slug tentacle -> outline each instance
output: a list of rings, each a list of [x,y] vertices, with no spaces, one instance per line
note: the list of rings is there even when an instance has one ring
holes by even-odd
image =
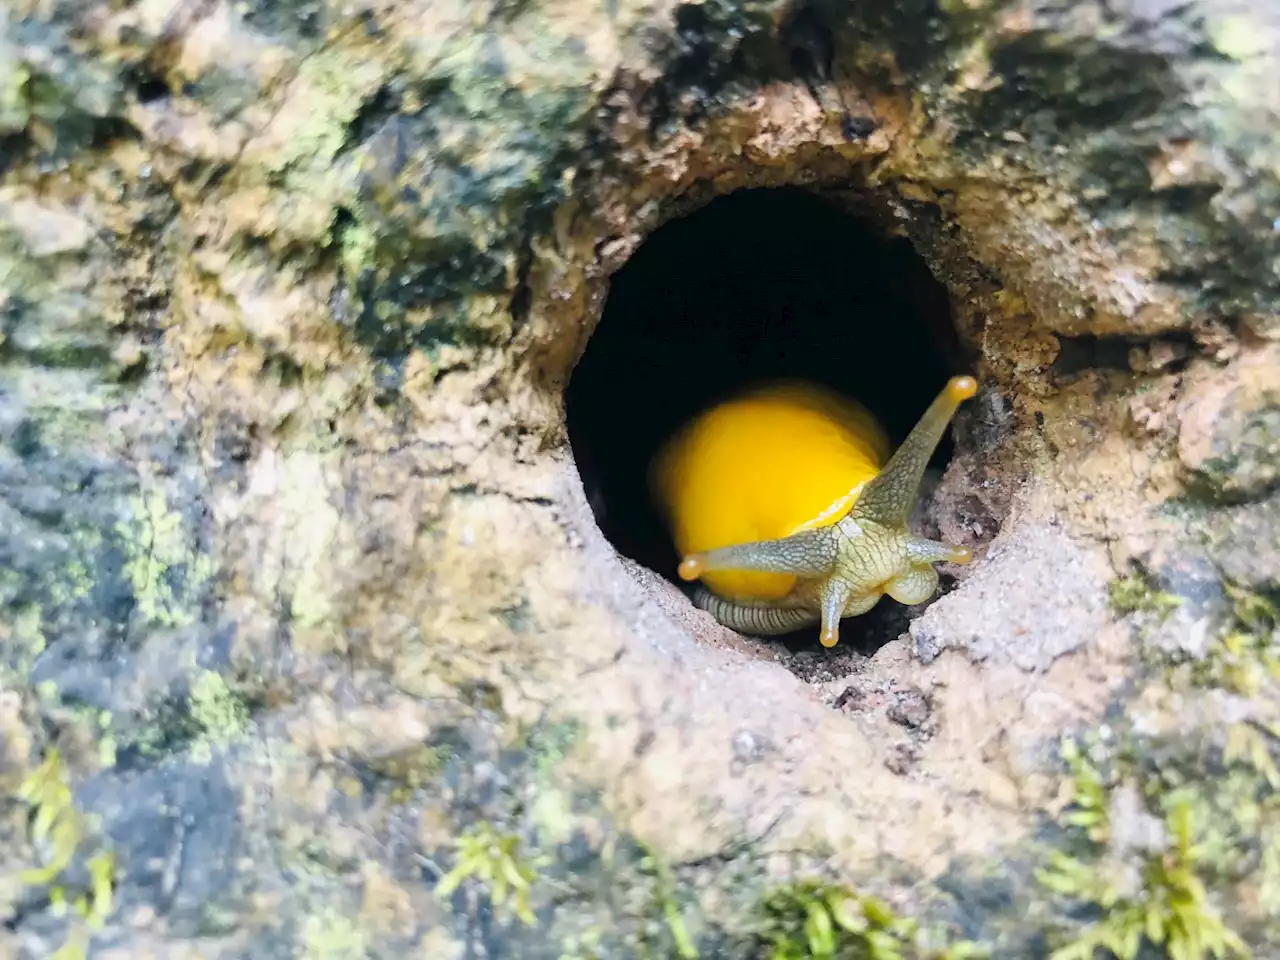
[[[801,608],[782,607],[762,602],[723,600],[701,586],[694,590],[693,601],[696,606],[711,614],[714,619],[733,630],[760,636],[773,636],[788,633],[818,622],[820,616],[814,611]]]
[[[788,537],[769,541],[759,541],[725,547],[688,555],[681,562],[678,572],[682,579],[689,580],[699,579],[706,571],[725,570],[739,570],[789,574],[806,577],[817,577],[830,573],[837,559],[838,546],[830,528],[820,528],[812,530],[803,530]]]
[[[821,593],[821,621],[820,642],[825,647],[832,647],[838,642],[840,622],[845,613],[846,606],[852,594],[851,585],[841,577],[830,577],[823,586]]]
[[[936,562],[947,562],[964,565],[972,561],[973,553],[969,547],[952,545],[923,538],[911,537],[907,542],[907,557],[912,564],[924,564]]]
[[[870,519],[888,527],[906,529],[926,466],[960,404],[976,393],[977,385],[972,376],[958,376],[951,378],[880,473],[865,486],[854,505],[851,516]]]

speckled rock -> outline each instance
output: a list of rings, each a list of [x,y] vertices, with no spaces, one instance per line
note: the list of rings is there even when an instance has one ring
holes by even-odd
[[[1104,593],[1112,572],[1103,557],[1076,544],[1059,529],[1021,525],[991,542],[983,567],[954,592],[935,603],[910,624],[910,633],[918,657],[927,664],[946,649],[963,649],[973,661],[1011,664],[1027,671],[1046,671],[1055,660],[1090,643],[1110,620]]]
[[[1270,344],[1244,353],[1225,368],[1203,378],[1185,393],[1179,413],[1180,426],[1178,452],[1182,463],[1197,479],[1223,498],[1237,500],[1253,498],[1270,490],[1280,479],[1280,345]]]
[[[794,916],[763,921],[771,895],[813,875],[883,897],[892,909],[1008,956],[1037,956],[1090,930],[1090,890],[1053,891],[1035,880],[1053,852],[1071,851],[1092,878],[1133,871],[1146,846],[1096,842],[1058,818],[1096,778],[1120,835],[1189,797],[1206,843],[1194,869],[1211,893],[1203,907],[1259,950],[1280,940],[1279,812],[1274,801],[1275,629],[1274,382],[1280,251],[1280,11],[1239,0],[1096,2],[555,2],[15,0],[0,11],[0,865],[0,957],[45,958],[66,942],[104,957],[757,957]],[[973,566],[946,570],[947,595],[901,615],[880,646],[799,649],[734,635],[694,609],[672,583],[622,557],[601,533],[567,436],[564,390],[601,314],[611,277],[658,227],[740,187],[804,186],[915,248],[951,298],[956,362],[980,374],[981,392],[956,421],[954,457],[919,517],[922,528],[976,548]],[[529,880],[527,924],[480,873],[440,890],[478,836]],[[1070,731],[1090,745],[1084,772],[1060,748]]]

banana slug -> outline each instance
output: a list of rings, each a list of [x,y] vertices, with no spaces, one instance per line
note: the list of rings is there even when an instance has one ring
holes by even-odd
[[[812,384],[790,381],[754,388],[706,410],[683,427],[659,450],[650,467],[649,486],[682,559],[677,572],[686,581],[700,580],[693,602],[732,630],[763,636],[783,634],[813,624],[820,624],[820,642],[828,648],[837,644],[840,619],[866,614],[886,595],[908,606],[929,600],[939,584],[934,562],[969,563],[972,550],[914,536],[907,526],[925,467],[960,404],[977,393],[973,376],[951,377],[896,452],[871,414],[857,403]]]

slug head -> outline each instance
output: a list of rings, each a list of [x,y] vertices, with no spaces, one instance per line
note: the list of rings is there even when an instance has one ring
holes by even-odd
[[[821,614],[821,643],[828,647],[836,645],[840,619],[866,613],[886,594],[907,606],[929,600],[938,584],[934,562],[969,563],[972,550],[913,536],[908,526],[925,468],[960,403],[976,394],[977,384],[972,376],[956,376],[948,382],[880,473],[863,487],[849,513],[833,525],[806,530],[781,539],[748,543],[687,555],[679,566],[680,577],[694,581],[708,571],[732,569],[792,574],[800,578],[793,592],[776,605],[813,609]]]

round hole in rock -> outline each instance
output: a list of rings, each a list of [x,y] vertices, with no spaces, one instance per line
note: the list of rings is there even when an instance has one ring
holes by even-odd
[[[886,237],[820,195],[794,188],[744,190],[724,196],[656,230],[615,275],[600,321],[565,391],[567,427],[577,466],[600,529],[619,552],[689,590],[674,574],[679,558],[649,495],[647,475],[651,458],[671,433],[710,404],[752,383],[775,378],[800,378],[830,387],[860,401],[878,418],[895,445],[902,440],[951,374],[964,372],[947,293],[906,239]],[[866,616],[844,620],[836,652],[869,652],[905,629],[907,610],[887,598]],[[774,639],[793,653],[819,649],[816,626]],[[935,453],[930,468],[943,469],[953,450],[949,435]]]

